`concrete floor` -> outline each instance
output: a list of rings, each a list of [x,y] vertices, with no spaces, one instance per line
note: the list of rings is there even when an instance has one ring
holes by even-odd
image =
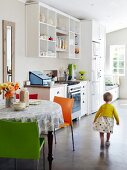
[[[56,146],[54,143],[53,155],[54,154],[53,166],[52,170],[107,170],[127,170],[127,115],[127,100],[119,100],[114,103],[118,111],[120,119],[120,124],[119,126],[115,125],[114,128],[114,132],[111,136],[111,141],[110,139],[111,144],[109,148],[104,148],[104,150],[100,150],[100,143],[99,134],[92,129],[92,122],[95,115],[86,116],[79,121],[75,121],[74,124],[74,132],[75,146],[75,150],[74,152],[72,151],[71,134],[70,128],[65,128],[57,131],[57,142]],[[18,161],[18,170],[34,170],[36,166],[36,163],[31,161]],[[14,170],[14,161],[9,159],[0,159],[0,170]],[[39,170],[43,169],[42,168],[42,159],[41,157]],[[46,170],[48,170],[48,165],[46,159]],[[46,154],[47,156],[47,152],[46,150]]]

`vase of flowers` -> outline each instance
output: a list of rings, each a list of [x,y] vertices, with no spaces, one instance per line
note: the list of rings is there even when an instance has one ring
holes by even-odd
[[[6,83],[4,83],[0,84],[0,93],[1,95],[3,91],[4,93],[5,99],[5,103],[6,107],[11,107],[11,106],[15,100],[16,98],[15,99],[16,90],[19,89],[19,84],[18,83],[8,82]]]

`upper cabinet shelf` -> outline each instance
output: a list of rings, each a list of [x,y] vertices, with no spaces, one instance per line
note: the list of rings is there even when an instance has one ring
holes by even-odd
[[[67,31],[59,29],[56,29],[56,34],[59,36],[63,36],[61,35],[65,36],[69,34]]]
[[[55,57],[66,58],[77,59],[79,58],[80,50],[80,21],[62,12],[48,6],[42,3],[38,3],[36,4],[32,4],[26,5],[26,55],[32,57]]]

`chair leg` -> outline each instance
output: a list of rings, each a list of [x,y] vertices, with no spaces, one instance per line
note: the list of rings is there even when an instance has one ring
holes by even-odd
[[[75,151],[74,144],[74,139],[73,130],[73,126],[71,124],[71,128],[72,138],[73,150],[74,151]]]
[[[37,160],[37,168],[35,169],[39,170],[39,160]]]
[[[15,166],[15,170],[17,169],[17,162],[15,158],[14,160]]]
[[[56,132],[54,127],[54,132],[55,144],[57,143],[56,140]]]
[[[44,143],[43,150],[43,170],[45,170],[45,145]]]

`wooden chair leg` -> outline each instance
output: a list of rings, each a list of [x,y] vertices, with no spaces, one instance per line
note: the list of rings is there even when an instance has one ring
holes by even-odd
[[[71,128],[72,138],[73,150],[74,151],[75,151],[74,144],[74,139],[73,130],[73,126],[71,124]]]
[[[57,143],[56,140],[56,132],[54,127],[54,132],[55,144]]]

